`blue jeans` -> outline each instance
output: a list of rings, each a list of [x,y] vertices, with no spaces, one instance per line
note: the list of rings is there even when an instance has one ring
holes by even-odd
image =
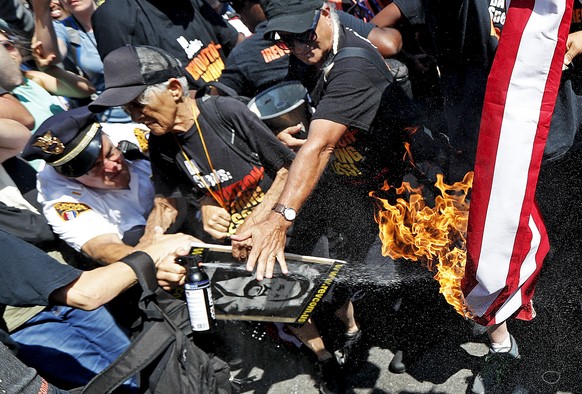
[[[40,375],[59,388],[69,389],[85,385],[97,374],[114,361],[129,345],[130,341],[106,308],[101,307],[93,311],[85,311],[64,306],[54,306],[33,317],[11,335],[12,339],[19,344],[18,358],[27,365],[36,369]],[[134,378],[125,383],[125,389],[138,387]]]

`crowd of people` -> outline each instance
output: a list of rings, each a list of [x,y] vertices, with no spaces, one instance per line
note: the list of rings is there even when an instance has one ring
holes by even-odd
[[[366,263],[366,255],[379,236],[370,193],[386,183],[398,186],[411,171],[421,182],[433,182],[436,172],[454,183],[474,167],[485,88],[507,11],[504,0],[401,0],[373,2],[375,9],[329,0],[180,0],[169,2],[145,0],[5,0],[0,7],[0,229],[1,259],[0,318],[0,387],[12,392],[59,392],[86,384],[131,344],[136,275],[122,260],[131,255],[156,264],[158,284],[168,290],[184,285],[185,269],[173,259],[188,252],[191,241],[227,244],[257,285],[264,279],[288,273],[285,252],[344,260],[355,269]],[[335,316],[315,313],[306,323],[287,327],[314,355],[320,370],[321,393],[345,393],[345,373],[355,371],[366,360],[365,330],[356,319],[353,300],[359,289],[341,282],[325,298]],[[547,159],[555,159],[571,148],[580,123],[578,107],[579,79],[573,69],[582,47],[581,21],[571,24],[560,90],[546,150]],[[286,81],[299,81],[309,91],[309,117],[306,124],[290,124],[283,131],[270,129],[246,104],[249,99]],[[491,344],[483,369],[472,382],[473,393],[490,393],[519,357],[517,343],[502,321],[485,327]],[[341,320],[345,334],[332,347],[320,336],[317,321],[332,318]],[[128,392],[139,392],[139,380],[131,379],[123,384]],[[232,289],[229,294],[243,293],[244,288]],[[304,127],[308,137],[298,138]]]

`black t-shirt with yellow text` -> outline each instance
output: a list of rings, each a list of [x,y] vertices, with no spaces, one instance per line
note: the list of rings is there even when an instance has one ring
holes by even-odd
[[[106,2],[95,11],[92,20],[98,50],[102,59],[110,52],[125,45],[148,45],[160,48],[175,56],[194,80],[200,83],[217,80],[224,68],[224,61],[237,42],[238,32],[209,6],[204,0],[116,0]]]
[[[333,67],[324,70],[325,84],[321,79],[312,93],[316,110],[312,119],[326,119],[349,127],[336,145],[329,167],[330,172],[346,182],[353,184],[368,184],[372,187],[382,184],[383,180],[396,181],[401,177],[403,164],[405,127],[415,126],[418,119],[411,115],[412,103],[403,95],[398,95],[400,88],[397,84],[390,84],[385,74],[376,67],[370,60],[359,57],[345,57],[332,63]],[[379,64],[384,65],[380,55],[369,42],[350,29],[342,26],[338,48],[353,47],[367,48],[373,56],[379,57]]]
[[[198,117],[200,133],[195,125],[187,132],[179,135],[170,133],[160,136],[151,135],[150,140],[150,152],[156,193],[171,197],[194,197],[199,199],[207,195],[216,196],[231,215],[231,224],[230,233],[234,233],[237,227],[263,199],[279,169],[290,164],[294,157],[294,153],[282,144],[257,116],[238,100],[225,97],[205,97],[196,101],[202,114]],[[228,145],[246,145],[246,151],[256,153],[259,162],[243,157],[240,150]],[[216,115],[213,104],[220,113],[220,119]],[[204,101],[214,99],[214,104]],[[227,129],[218,130],[223,124]],[[223,132],[222,137],[217,133]]]

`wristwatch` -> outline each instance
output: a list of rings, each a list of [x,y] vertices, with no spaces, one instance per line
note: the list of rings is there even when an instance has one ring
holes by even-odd
[[[283,215],[284,218],[289,221],[292,222],[295,220],[297,212],[296,213],[295,209],[289,207],[285,207],[284,205],[278,203],[273,206],[272,210]]]

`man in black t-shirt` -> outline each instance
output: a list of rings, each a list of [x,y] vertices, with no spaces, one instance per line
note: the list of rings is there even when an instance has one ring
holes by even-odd
[[[276,210],[270,214],[266,222],[253,228],[253,249],[248,263],[257,264],[257,276],[270,275],[277,258],[284,268],[285,231],[293,221],[282,213],[292,216],[292,211],[298,211],[312,192],[327,166],[329,170],[325,177],[339,190],[332,198],[346,200],[346,210],[337,211],[327,222],[351,222],[363,216],[371,217],[373,211],[366,192],[376,189],[385,179],[392,183],[400,181],[403,171],[403,128],[417,125],[407,97],[396,84],[391,84],[377,62],[384,64],[381,55],[368,41],[340,24],[334,11],[320,0],[312,0],[307,2],[294,2],[288,6],[278,1],[264,2],[263,7],[269,18],[265,36],[277,35],[299,60],[322,71],[316,87],[311,93],[316,109],[312,119],[307,140],[298,153]],[[357,47],[369,53],[367,58],[351,56],[337,60],[333,57],[344,47]],[[366,201],[368,215],[354,215],[353,209],[360,209],[359,201]],[[354,233],[361,233],[375,223],[361,227],[350,225]],[[357,260],[367,249],[357,246],[353,256]],[[281,19],[287,24],[281,26]]]
[[[251,98],[260,92],[273,85],[284,80],[287,75],[289,60],[289,51],[278,47],[270,40],[265,40],[262,34],[266,26],[266,19],[258,0],[241,0],[229,2],[240,16],[241,19],[253,34],[233,49],[226,60],[225,68],[219,79],[220,82],[235,90],[237,94]]]
[[[237,0],[229,2],[253,34],[242,43],[233,49],[226,61],[225,69],[218,81],[234,89],[239,95],[252,97],[274,84],[281,82],[287,78],[291,54],[289,49],[277,47],[272,40],[264,38],[263,34],[267,26],[267,20],[258,0]],[[360,35],[369,39],[373,44],[377,46],[384,57],[394,56],[400,50],[402,43],[401,34],[394,28],[379,28],[373,25],[344,12],[338,11],[341,24],[351,28]]]
[[[316,111],[312,117],[307,138],[291,167],[283,192],[266,220],[253,226],[249,232],[232,237],[235,247],[244,247],[247,242],[252,241],[252,248],[248,257],[247,266],[256,267],[258,278],[271,276],[277,260],[286,272],[284,253],[287,229],[294,223],[295,214],[299,212],[289,247],[294,252],[310,252],[320,235],[326,236],[335,247],[330,249],[330,257],[346,260],[350,263],[361,262],[377,236],[378,229],[373,217],[374,209],[367,192],[377,189],[386,180],[393,184],[400,183],[405,165],[402,160],[404,153],[403,137],[405,126],[415,126],[408,97],[397,84],[390,84],[383,58],[371,43],[350,29],[341,25],[335,10],[322,0],[296,1],[287,2],[271,0],[261,3],[269,21],[264,33],[264,37],[278,39],[278,45],[289,48],[295,57],[315,70],[319,78],[311,94]],[[346,323],[347,339],[362,334],[354,318],[352,303],[343,296],[342,320]],[[328,366],[334,359],[328,350],[322,349],[318,355],[324,377]],[[336,57],[343,49],[348,47],[357,48],[368,55],[362,57],[358,56]],[[344,350],[348,364],[351,355],[347,346]]]
[[[217,80],[224,68],[224,61],[234,46],[244,39],[244,34],[240,33],[219,15],[203,0],[117,0],[103,3],[95,12],[92,19],[98,49],[102,60],[113,50],[128,44],[137,45],[151,45],[165,50],[181,61],[196,86],[202,86],[204,82]]]
[[[157,135],[153,139],[150,157],[155,166],[154,175],[156,191],[166,196],[194,196],[200,200],[202,207],[202,218],[205,230],[216,239],[224,239],[236,233],[239,227],[252,212],[256,221],[260,217],[259,213],[270,208],[269,201],[275,201],[286,177],[287,169],[294,157],[293,152],[278,141],[271,131],[242,102],[229,98],[207,96],[196,101],[191,106],[199,111],[197,123],[184,133]],[[221,134],[226,135],[229,140],[225,140]],[[172,162],[166,157],[173,157]]]
[[[158,48],[142,46],[126,46],[109,53],[104,62],[106,90],[89,108],[98,111],[105,106],[124,105],[135,121],[147,125],[151,131],[149,143],[155,190],[157,194],[175,198],[197,198],[200,202],[204,229],[215,239],[224,239],[237,232],[237,228],[251,217],[258,222],[277,199],[287,174],[287,169],[294,157],[294,153],[279,142],[272,132],[242,103],[232,98],[209,96],[194,100],[188,94],[187,84],[180,63],[168,53]]]

